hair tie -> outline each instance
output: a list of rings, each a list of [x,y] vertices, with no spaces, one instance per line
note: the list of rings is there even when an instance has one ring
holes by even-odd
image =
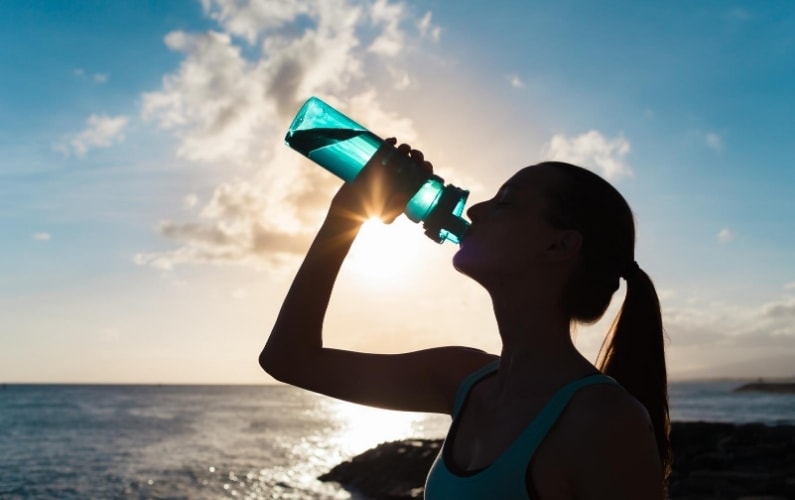
[[[634,275],[640,270],[639,266],[636,261],[633,260],[625,265],[621,270],[619,276],[627,280]]]

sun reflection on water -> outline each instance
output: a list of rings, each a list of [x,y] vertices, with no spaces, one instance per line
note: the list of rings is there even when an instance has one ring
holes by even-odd
[[[328,435],[330,447],[338,449],[342,455],[349,456],[363,452],[381,443],[396,440],[421,437],[442,437],[449,422],[448,417],[438,416],[430,416],[426,414],[385,410],[339,401],[331,401],[328,406],[329,416],[338,423],[338,427]]]

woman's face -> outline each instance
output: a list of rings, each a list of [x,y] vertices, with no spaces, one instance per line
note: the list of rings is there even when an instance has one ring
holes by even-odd
[[[537,278],[548,261],[549,250],[561,237],[562,231],[551,226],[544,218],[545,199],[544,194],[559,180],[559,175],[551,166],[539,165],[522,169],[504,184],[492,199],[474,205],[466,212],[472,223],[453,259],[454,268],[473,278],[487,288],[494,284],[504,285],[513,280],[523,280]]]

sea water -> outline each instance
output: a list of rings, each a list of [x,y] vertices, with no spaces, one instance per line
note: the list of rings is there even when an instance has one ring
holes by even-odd
[[[240,498],[327,499],[357,498],[334,483],[322,483],[315,478],[340,462],[384,441],[414,437],[443,438],[450,421],[447,416],[384,411],[345,403],[286,386],[27,385],[0,385],[0,499],[54,498],[67,499],[157,498],[180,499]],[[795,423],[795,395],[732,393],[741,382],[689,382],[670,384],[671,416],[675,421],[698,420],[733,422]]]

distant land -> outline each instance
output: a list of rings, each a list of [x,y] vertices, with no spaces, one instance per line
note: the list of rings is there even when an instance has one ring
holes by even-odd
[[[748,383],[734,389],[733,392],[761,392],[770,393],[793,394],[795,393],[795,381],[787,382],[780,382],[758,381],[756,382]]]

